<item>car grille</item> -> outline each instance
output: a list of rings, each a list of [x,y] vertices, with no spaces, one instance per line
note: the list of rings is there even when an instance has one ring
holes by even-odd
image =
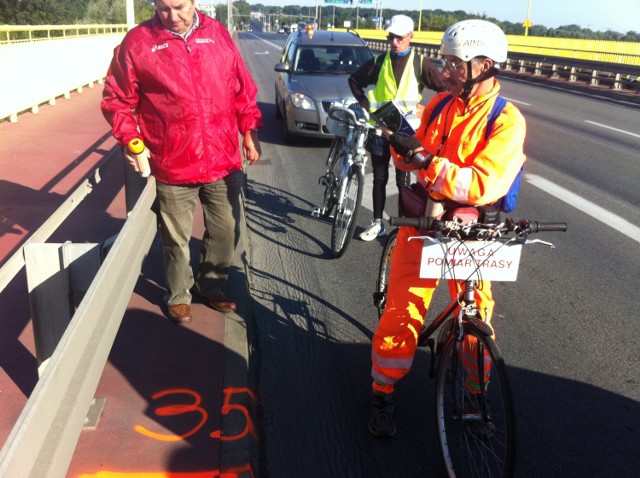
[[[331,107],[335,104],[339,104],[343,105],[348,106],[351,104],[356,103],[356,100],[353,98],[348,98],[346,99],[340,99],[328,100],[322,101],[322,107],[326,114],[327,113],[328,113]]]

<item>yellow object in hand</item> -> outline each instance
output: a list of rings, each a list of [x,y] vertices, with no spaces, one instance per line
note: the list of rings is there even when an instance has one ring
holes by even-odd
[[[140,154],[145,148],[145,146],[143,140],[139,138],[133,138],[128,144],[128,148],[132,154]]]

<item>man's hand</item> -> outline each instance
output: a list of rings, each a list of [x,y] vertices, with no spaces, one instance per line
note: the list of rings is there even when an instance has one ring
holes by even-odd
[[[256,130],[252,130],[245,133],[243,139],[243,148],[244,158],[251,164],[255,163],[260,159],[261,153],[261,147]]]
[[[406,157],[410,156],[419,151],[423,150],[422,144],[414,136],[410,136],[406,134],[402,133],[395,133],[390,136],[389,140],[395,151],[402,156]]]
[[[122,148],[123,154],[126,160],[134,171],[140,174],[144,177],[148,177],[150,173],[149,161],[150,155],[149,150],[145,147],[141,153],[135,154],[130,151],[127,147]]]

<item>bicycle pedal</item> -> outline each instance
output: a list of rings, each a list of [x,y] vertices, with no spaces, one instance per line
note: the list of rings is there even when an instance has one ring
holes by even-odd
[[[311,212],[311,216],[314,217],[318,218],[320,217],[322,212],[320,207],[314,207]]]

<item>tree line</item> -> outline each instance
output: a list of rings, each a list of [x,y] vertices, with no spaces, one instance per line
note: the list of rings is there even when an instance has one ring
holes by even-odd
[[[112,24],[126,24],[125,0],[0,0],[0,24],[19,25],[27,25]],[[237,30],[249,22],[249,12],[261,12],[264,16],[263,24],[269,18],[280,26],[312,19],[315,15],[315,7],[292,5],[282,7],[265,5],[260,3],[254,4],[242,0],[233,2],[233,17]],[[640,42],[640,33],[634,31],[618,32],[613,30],[595,31],[572,24],[549,29],[542,25],[533,25],[529,30],[529,36]],[[420,23],[422,31],[444,31],[449,25],[464,19],[480,18],[496,23],[509,35],[524,35],[524,28],[522,24],[499,20],[485,15],[473,15],[461,10],[448,11],[438,10],[423,10]],[[376,22],[372,21],[376,14],[376,8],[351,8],[322,4],[319,8],[318,18],[321,28],[326,28],[328,24],[339,27],[343,26],[345,21],[351,22],[351,28],[368,29],[376,29]],[[134,0],[136,24],[152,17],[154,13],[153,0]],[[413,18],[417,28],[419,21],[419,11],[385,9],[382,14],[386,19],[397,14],[405,14]],[[216,4],[216,17],[225,24],[227,23],[227,2]]]
[[[449,25],[465,19],[482,19],[490,21],[500,26],[507,35],[524,35],[525,30],[521,23],[515,23],[501,20],[485,15],[468,14],[461,10],[451,11],[437,10],[423,10],[420,23],[422,31],[444,31]],[[624,41],[636,42],[640,41],[640,33],[634,31],[618,32],[613,30],[601,31],[595,31],[572,24],[553,28],[548,28],[542,25],[535,25],[529,29],[528,36]],[[377,24],[373,20],[377,13],[375,8],[348,8],[335,6],[335,14],[333,5],[322,5],[319,9],[318,17],[323,28],[330,23],[337,27],[342,27],[345,21],[349,21],[352,28],[369,29],[375,29]],[[252,11],[260,11],[265,14],[276,14],[274,18],[283,18],[288,25],[287,19],[300,18],[304,20],[315,13],[315,7],[292,5],[282,7],[253,4]],[[420,11],[395,10],[387,8],[383,12],[383,17],[388,18],[397,14],[404,14],[410,16],[414,21],[417,29],[419,23]]]

